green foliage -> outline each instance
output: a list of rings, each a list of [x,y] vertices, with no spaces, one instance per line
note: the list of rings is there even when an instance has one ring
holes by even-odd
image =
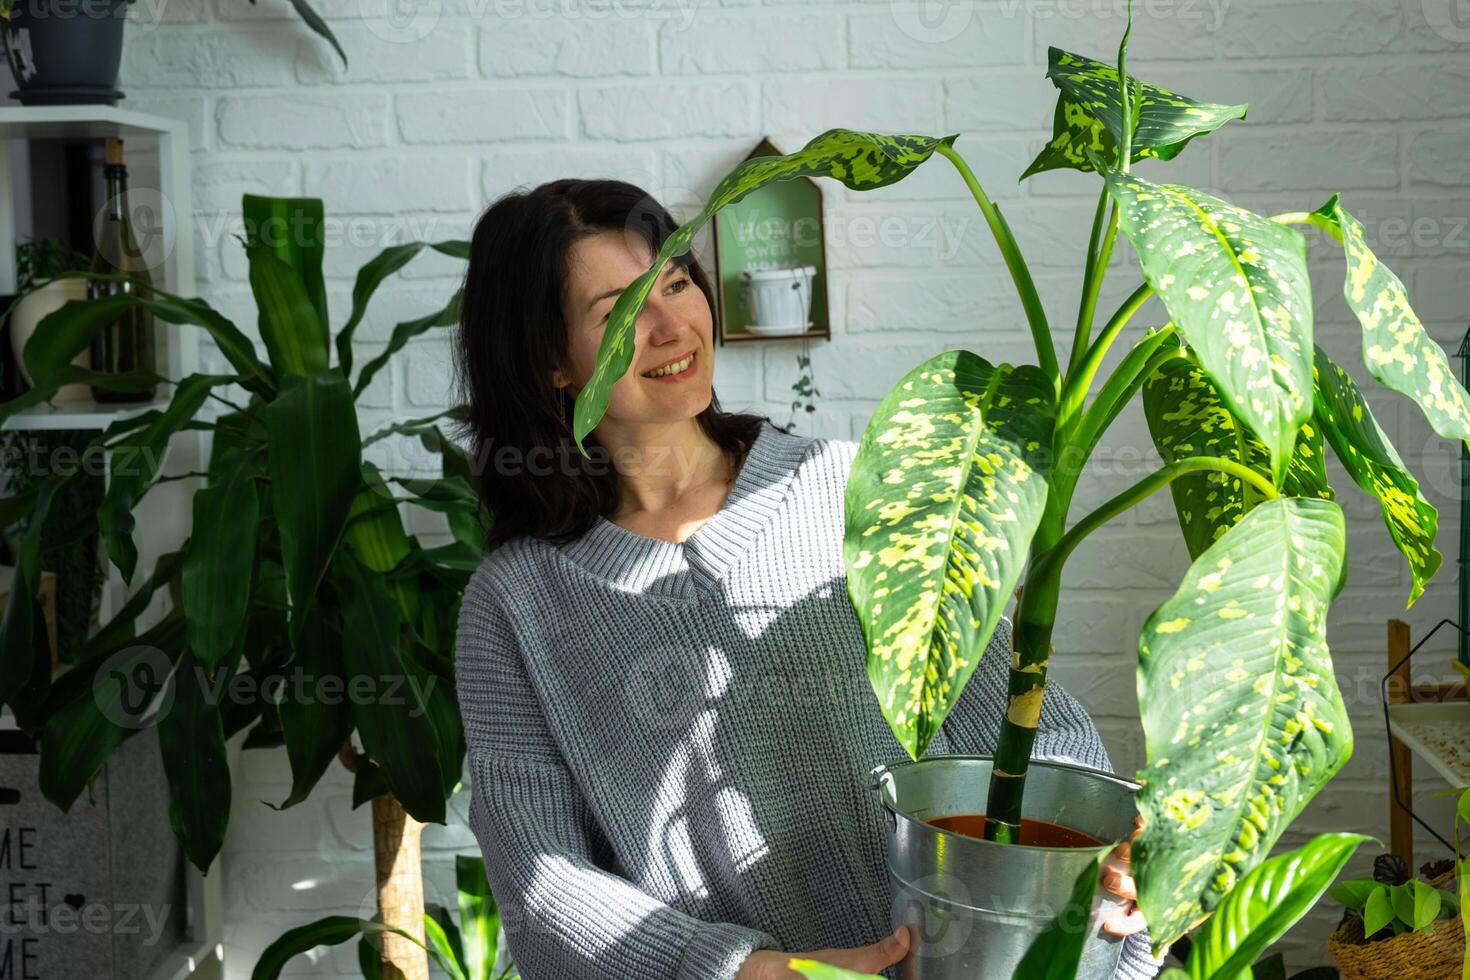
[[[1397,881],[1371,877],[1343,880],[1331,888],[1330,895],[1334,900],[1362,917],[1364,935],[1369,939],[1389,938],[1410,931],[1428,931],[1440,917],[1456,916],[1461,912],[1459,897],[1455,892],[1435,888],[1421,879],[1413,878]]]
[[[322,280],[323,205],[316,199],[246,197],[247,251],[267,359],[262,361],[242,330],[203,301],[162,292],[69,303],[43,319],[25,354],[37,383],[32,393],[0,407],[0,417],[48,397],[62,381],[87,380],[118,387],[158,380],[174,387],[168,404],[114,425],[92,441],[112,454],[112,480],[100,508],[76,517],[66,535],[100,534],[111,560],[129,580],[139,571],[133,511],[160,479],[160,465],[172,436],[190,430],[213,436],[207,472],[191,503],[194,531],[179,553],[158,560],[127,604],[76,651],[74,668],[51,683],[35,610],[36,567],[48,505],[66,486],[70,474],[50,473],[0,506],[6,524],[28,517],[15,595],[0,623],[0,695],[27,729],[41,733],[41,789],[57,806],[68,809],[122,741],[156,727],[170,789],[170,820],[191,862],[207,870],[224,837],[232,793],[223,741],[244,730],[246,748],[285,744],[293,787],[282,808],[302,801],[355,733],[363,748],[356,804],[390,792],[420,821],[441,822],[461,769],[464,742],[452,694],[452,665],[459,596],[474,566],[460,542],[479,541],[485,515],[467,482],[470,462],[431,419],[417,421],[410,434],[434,448],[452,479],[432,480],[417,493],[394,494],[398,481],[362,464],[362,446],[393,433],[359,434],[356,400],[370,365],[353,375],[350,363],[329,364],[333,346]],[[215,339],[231,371],[173,379],[94,374],[69,365],[120,306],[140,302],[176,329],[201,328]],[[395,245],[369,262],[357,279],[350,328],[361,322],[375,289],[424,247],[451,255],[467,255],[465,243]],[[403,504],[445,514],[457,538],[455,547],[427,549],[403,528]],[[175,601],[141,634],[136,623],[157,591],[167,590]],[[449,322],[438,313],[395,330],[403,338]],[[224,397],[232,387],[245,393],[244,405]]]

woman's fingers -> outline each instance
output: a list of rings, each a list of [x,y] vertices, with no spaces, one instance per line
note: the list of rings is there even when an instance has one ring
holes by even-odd
[[[1136,901],[1137,897],[1136,884],[1128,870],[1129,866],[1125,863],[1110,860],[1104,862],[1101,873],[1100,884],[1104,890],[1120,898],[1131,901]]]
[[[1142,931],[1146,926],[1144,918],[1134,902],[1130,901],[1122,905],[1111,908],[1105,914],[1102,920],[1102,929],[1105,934],[1116,937],[1125,937]]]
[[[907,954],[909,945],[909,928],[901,925],[896,931],[877,943],[863,947],[821,950],[808,955],[813,959],[846,969],[860,972],[875,973],[901,960]]]

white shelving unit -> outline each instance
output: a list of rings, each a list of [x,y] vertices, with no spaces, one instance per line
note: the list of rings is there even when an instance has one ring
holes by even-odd
[[[155,283],[170,292],[188,297],[196,294],[188,127],[184,122],[104,105],[0,108],[0,294],[16,292],[15,242],[33,230],[24,227],[23,196],[31,193],[32,182],[12,166],[12,148],[18,141],[123,139],[128,170],[129,202],[135,221],[145,207],[154,233],[139,241],[150,261]],[[126,583],[109,562],[98,613],[104,623],[125,601],[131,586],[147,577],[158,555],[176,549],[189,534],[190,500],[198,481],[179,480],[154,487],[135,509],[140,566],[132,583]],[[220,976],[223,899],[219,873],[206,877],[186,865],[189,940],[156,967],[151,980],[180,980]],[[150,403],[69,404],[43,405],[8,418],[5,430],[101,430],[115,422],[166,405],[171,391],[165,389]],[[159,372],[176,379],[198,370],[198,328],[158,322]],[[160,475],[203,470],[204,446],[200,433],[186,431],[173,438]],[[0,714],[0,728],[14,728],[13,718]],[[145,615],[141,625],[156,621]]]

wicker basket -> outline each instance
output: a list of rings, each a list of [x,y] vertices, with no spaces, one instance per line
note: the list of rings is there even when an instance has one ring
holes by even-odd
[[[1387,940],[1364,943],[1362,917],[1354,914],[1329,937],[1328,948],[1344,980],[1461,980],[1466,947],[1463,926],[1458,916],[1438,920],[1430,930],[1406,932]],[[1431,882],[1437,887],[1452,891],[1457,885],[1452,871]]]

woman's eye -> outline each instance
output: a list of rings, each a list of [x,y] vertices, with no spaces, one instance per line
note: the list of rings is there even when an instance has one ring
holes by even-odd
[[[690,284],[690,280],[686,277],[674,281],[670,288],[679,287],[682,292],[682,288]]]

